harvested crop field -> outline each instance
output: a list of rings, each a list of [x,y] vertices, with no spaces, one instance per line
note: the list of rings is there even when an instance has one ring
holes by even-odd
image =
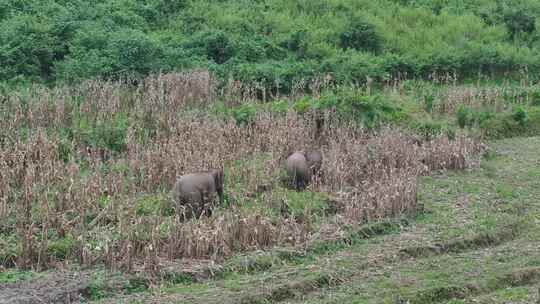
[[[537,287],[540,282],[539,225],[540,207],[538,203],[539,159],[536,152],[540,146],[540,138],[525,138],[490,142],[488,154],[478,167],[464,172],[454,171],[436,171],[420,179],[417,203],[423,205],[423,213],[410,217],[378,221],[352,229],[341,237],[323,240],[301,247],[278,248],[235,255],[221,264],[202,261],[185,265],[162,262],[166,280],[155,286],[142,275],[123,275],[100,270],[86,276],[82,281],[78,278],[66,281],[84,282],[79,285],[83,301],[102,303],[259,303],[263,302],[280,303],[324,303],[345,302],[368,303],[394,303],[398,301],[416,303],[533,303],[538,299]],[[22,291],[25,287],[34,289],[44,277],[36,274],[30,274],[17,283],[8,283],[4,289]],[[43,287],[42,299],[51,299],[56,293],[47,295],[47,288]],[[69,288],[69,284],[63,281],[60,285]]]

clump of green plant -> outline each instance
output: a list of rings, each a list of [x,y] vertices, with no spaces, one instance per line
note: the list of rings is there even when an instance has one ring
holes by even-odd
[[[487,110],[482,110],[472,109],[468,107],[461,105],[456,112],[457,123],[460,128],[480,126],[481,127],[488,121],[495,117],[495,113],[491,111]]]
[[[20,255],[21,251],[21,243],[19,239],[13,234],[0,234],[0,265],[13,266]]]
[[[128,278],[128,279],[123,285],[122,289],[125,294],[131,294],[143,292],[147,290],[148,290],[149,286],[148,281],[147,279],[140,276],[135,276]]]
[[[456,112],[457,121],[458,125],[460,128],[464,128],[469,125],[470,125],[471,119],[471,113],[470,109],[464,106],[460,106]]]
[[[79,117],[78,119],[74,119],[72,128],[62,130],[66,140],[72,140],[76,142],[81,143],[89,147],[100,148],[115,152],[123,152],[126,148],[126,141],[127,131],[129,124],[127,117],[121,114],[111,120],[106,120],[93,122],[87,117]],[[60,151],[61,158],[67,158],[70,151],[68,145]]]
[[[433,94],[428,94],[424,95],[424,110],[429,113],[432,113],[434,108],[434,102],[435,98],[434,98]]]
[[[513,9],[509,10],[504,14],[503,19],[509,31],[512,38],[513,38],[520,33],[531,33],[535,31],[536,27],[536,16],[522,8],[520,9]]]
[[[312,102],[309,97],[305,97],[299,100],[294,103],[293,108],[297,113],[301,114],[306,113],[311,107],[312,109]]]
[[[73,254],[77,247],[79,243],[71,235],[65,236],[67,237],[57,239],[49,240],[47,244],[47,251],[48,255],[53,257],[59,260],[65,260]]]
[[[306,214],[311,215],[322,215],[327,208],[329,207],[328,202],[328,197],[324,193],[307,191],[303,192],[298,192],[293,190],[281,189],[272,194],[275,195],[275,199],[281,199],[286,206],[280,206],[280,208],[285,207],[290,216],[302,216]]]
[[[251,104],[244,104],[232,110],[232,115],[238,125],[245,125],[251,123],[254,119],[256,115],[257,111],[257,109],[255,105]]]
[[[527,111],[522,107],[517,107],[512,115],[512,117],[520,126],[525,127],[529,119]]]
[[[484,122],[481,126],[481,128],[486,135],[491,138],[505,138],[515,136],[537,135],[540,130],[540,112],[536,107],[527,109],[520,106],[515,108],[513,112],[507,113],[502,113],[494,116]]]
[[[146,195],[138,200],[135,204],[135,210],[136,214],[140,216],[157,215],[161,214],[167,216],[174,214],[174,207],[170,198],[165,195]]]
[[[536,87],[534,87],[534,89],[530,92],[529,96],[530,100],[530,104],[533,106],[540,106],[540,88]]]
[[[406,116],[401,107],[394,103],[389,102],[384,96],[378,94],[372,95],[362,95],[355,92],[343,92],[345,93],[327,95],[322,97],[314,103],[313,108],[324,110],[330,109],[336,112],[336,114],[342,121],[353,121],[360,124],[369,129],[375,128],[385,123],[392,122],[396,122],[401,120]]]
[[[14,269],[9,269],[0,272],[0,284],[14,283],[30,279],[34,276],[34,273],[29,271]]]
[[[382,45],[381,40],[375,29],[373,25],[364,21],[360,19],[355,19],[348,27],[345,31],[341,32],[339,36],[339,44],[341,48],[346,49],[350,48],[355,50],[377,52],[380,50]]]
[[[285,100],[279,100],[271,102],[270,101],[269,106],[270,110],[272,113],[283,114],[287,113],[289,109],[289,102]]]
[[[125,276],[117,273],[101,270],[93,273],[90,279],[88,288],[86,298],[93,301],[102,299],[118,293],[129,294],[137,293],[146,291],[149,287],[148,280],[139,276]]]

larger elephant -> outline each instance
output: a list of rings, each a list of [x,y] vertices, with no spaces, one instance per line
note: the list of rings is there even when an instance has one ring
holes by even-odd
[[[316,150],[312,150],[308,151],[298,151],[293,153],[287,158],[285,166],[286,166],[287,175],[290,186],[298,190],[302,190],[306,188],[314,176],[319,174],[322,163],[322,154]]]
[[[193,173],[181,176],[177,180],[175,186],[175,199],[177,212],[186,219],[194,216],[199,217],[204,214],[210,215],[215,205],[216,195],[218,196],[220,205],[224,200],[223,194],[224,190],[224,177],[223,170],[219,169],[209,170],[211,171]]]

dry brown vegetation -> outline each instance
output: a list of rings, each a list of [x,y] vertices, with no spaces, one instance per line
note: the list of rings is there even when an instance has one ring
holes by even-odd
[[[340,206],[338,214],[319,220],[355,225],[371,220],[414,213],[416,209],[417,178],[432,169],[462,169],[473,165],[485,147],[473,139],[458,136],[453,141],[444,136],[419,144],[411,135],[396,129],[384,128],[375,133],[342,122],[327,120],[323,132],[316,139],[313,115],[298,115],[290,110],[285,116],[261,111],[249,125],[237,125],[234,120],[221,119],[199,112],[186,112],[186,108],[200,107],[216,99],[210,75],[204,72],[152,76],[139,83],[91,81],[78,86],[52,89],[33,88],[5,97],[0,125],[3,135],[0,139],[0,233],[16,235],[17,244],[16,255],[3,259],[3,265],[11,266],[47,268],[62,262],[75,260],[85,266],[104,263],[110,267],[128,270],[141,263],[148,271],[159,271],[159,259],[196,258],[221,259],[236,252],[279,245],[301,245],[313,238],[321,224],[286,216],[269,217],[260,210],[276,205],[271,196],[264,196],[259,208],[242,208],[261,184],[279,188],[279,172],[286,153],[297,149],[319,147],[324,153],[323,179],[314,183],[311,190],[330,194]],[[226,167],[226,190],[229,205],[210,217],[183,223],[166,211],[171,205],[170,191],[177,175],[222,166]],[[81,116],[90,127],[125,117],[128,126],[117,151],[87,143],[84,128],[80,127]],[[140,202],[157,206],[154,211],[140,212]],[[230,180],[243,181],[241,190],[227,187]],[[73,129],[77,120],[80,129],[66,138],[60,132]],[[250,166],[251,160],[262,155],[262,164]],[[228,100],[234,100],[233,90]],[[234,165],[239,160],[246,165]]]

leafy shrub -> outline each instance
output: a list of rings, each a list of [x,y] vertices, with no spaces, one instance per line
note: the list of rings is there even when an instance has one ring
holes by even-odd
[[[530,13],[523,9],[519,9],[515,10],[511,10],[505,13],[503,17],[505,23],[513,39],[517,34],[522,32],[525,33],[531,33],[535,31],[536,27],[536,17]]]
[[[367,128],[375,128],[386,122],[397,121],[403,118],[404,113],[400,107],[388,101],[383,99],[384,97],[380,95],[374,95],[368,96],[362,95],[352,92],[346,92],[338,95],[327,95],[318,100],[314,106],[317,109],[333,109],[338,117],[344,121],[352,121],[361,124]]]
[[[91,135],[91,141],[90,145],[101,147],[112,151],[119,152],[123,152],[126,148],[126,140],[127,130],[128,126],[127,119],[123,118],[119,118],[111,122],[106,121],[98,124]]]
[[[130,29],[121,29],[114,32],[110,32],[105,28],[95,25],[80,30],[73,39],[70,49],[70,53],[65,61],[58,63],[55,68],[61,78],[67,80],[73,80],[98,76],[115,77],[126,74],[145,75],[152,71],[160,68],[159,59],[162,53],[162,50],[156,41],[152,39],[146,34],[138,30]]]
[[[276,100],[278,101],[271,102],[270,105],[270,110],[275,113],[286,114],[289,108],[289,102],[285,100]]]
[[[73,146],[73,142],[70,140],[62,137],[58,144],[58,158],[66,163],[70,160],[73,150],[74,152]]]
[[[101,148],[116,152],[123,152],[126,148],[126,140],[128,125],[127,117],[120,115],[115,119],[108,121],[91,122],[87,117],[76,119],[75,118],[73,128],[65,130],[69,139],[83,144],[90,147]]]
[[[197,34],[192,38],[190,42],[186,44],[186,48],[193,48],[197,50],[203,54],[209,59],[213,61],[218,64],[223,64],[235,55],[235,49],[232,41],[226,33],[220,30],[214,31],[204,31]]]
[[[339,35],[339,44],[341,48],[346,49],[352,48],[356,50],[363,51],[378,52],[382,47],[381,40],[378,35],[376,31],[374,26],[360,19],[357,19],[351,23],[348,28]]]
[[[34,273],[33,272],[15,269],[10,269],[6,270],[3,270],[0,274],[0,284],[15,283],[29,279],[33,277]]]
[[[21,253],[22,248],[20,239],[13,234],[0,234],[0,265],[9,267],[14,266],[17,260]]]
[[[308,37],[307,31],[303,30],[297,30],[290,35],[287,39],[280,43],[280,46],[286,49],[295,53],[299,58],[304,58],[307,52],[309,44],[307,35]]]
[[[285,53],[280,47],[276,45],[267,37],[260,35],[255,35],[250,37],[243,37],[236,43],[235,48],[235,57],[241,61],[254,62],[262,61],[268,58],[273,59],[279,60],[285,58]]]
[[[52,33],[51,24],[31,15],[21,14],[19,16],[0,22],[1,31],[0,32],[0,62],[2,62],[0,69],[0,79],[4,80],[24,76],[34,80],[42,79],[47,80],[52,76],[53,66],[53,61],[56,56],[58,42]]]
[[[533,106],[540,106],[540,88],[535,88],[530,94],[529,96],[530,100],[530,104]]]
[[[146,291],[149,287],[149,283],[147,279],[141,276],[136,276],[128,279],[123,285],[122,290],[127,294],[131,294],[138,293]]]
[[[465,127],[470,125],[471,123],[471,113],[470,109],[464,106],[460,106],[456,112],[458,126],[461,128],[465,128]]]
[[[48,255],[54,257],[59,260],[64,260],[68,258],[76,249],[79,243],[71,236],[66,236],[68,237],[53,240],[49,240],[47,244],[47,251]]]
[[[477,124],[475,125],[481,126],[487,121],[495,117],[495,113],[488,111],[476,111],[472,113],[472,117],[471,119]]]
[[[138,14],[144,17],[148,22],[157,23],[163,23],[169,15],[175,14],[183,9],[187,6],[187,0],[149,0],[144,2],[147,5],[142,5],[136,8]]]
[[[306,97],[299,100],[294,103],[293,108],[296,112],[302,114],[307,112],[312,106],[312,102],[311,102],[309,97]]]
[[[434,106],[434,96],[431,94],[427,94],[425,95],[424,96],[424,108],[426,112],[431,113],[432,113]]]
[[[512,117],[520,126],[524,127],[526,124],[528,120],[528,114],[526,110],[522,107],[517,107],[514,112],[512,116]]]
[[[165,196],[148,195],[142,198],[136,202],[135,207],[135,211],[137,215],[141,216],[156,215],[160,215],[169,216],[174,214],[174,210],[172,202]]]
[[[504,113],[495,115],[484,123],[481,127],[487,137],[496,139],[501,138],[505,138],[517,136],[538,136],[540,133],[540,109],[536,108],[532,108],[526,109],[522,107],[518,107],[512,113]]]
[[[257,111],[255,105],[251,104],[244,104],[232,110],[232,115],[238,125],[247,124],[251,123],[255,118]]]

